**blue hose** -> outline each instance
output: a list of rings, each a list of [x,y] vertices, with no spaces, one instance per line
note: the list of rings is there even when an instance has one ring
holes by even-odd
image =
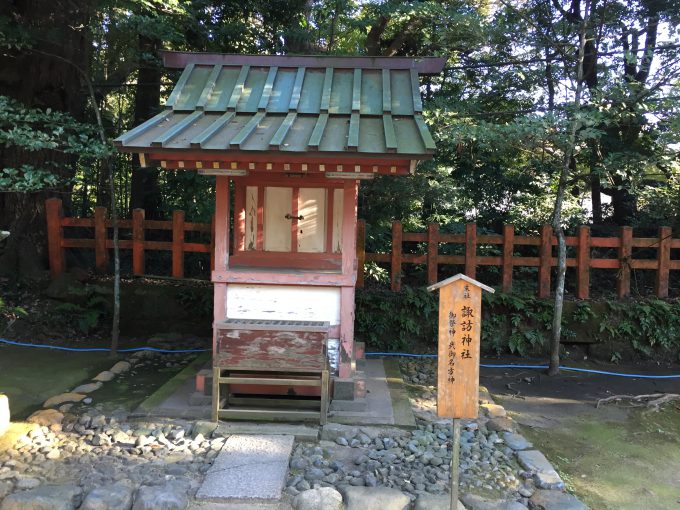
[[[668,375],[654,375],[630,374],[581,368],[561,366],[561,370],[577,372],[599,374],[619,377],[649,379],[680,379],[680,374]],[[31,344],[12,341],[0,338],[0,343],[14,346],[34,348],[40,348],[70,352],[109,352],[111,349],[103,348],[72,348],[42,344]],[[212,349],[183,349],[177,350],[159,349],[151,347],[141,347],[137,348],[120,349],[117,351],[123,353],[130,352],[149,351],[163,353],[190,353],[207,352]],[[536,369],[547,369],[548,365],[499,364],[479,364],[484,368]],[[429,358],[436,359],[437,355],[433,354],[390,353],[388,352],[367,352],[365,356],[390,356],[420,358]]]
[[[630,374],[573,367],[560,366],[561,370],[577,372],[598,374],[612,376],[628,378],[653,379],[680,379],[680,374],[666,375],[654,375]],[[480,364],[480,367],[487,368],[500,368],[523,369],[547,369],[549,365],[534,365],[512,364]],[[437,358],[437,354],[419,354],[399,353],[377,352],[367,352],[365,356],[393,356],[419,358]]]
[[[34,344],[22,343],[0,338],[0,343],[10,345],[22,347],[39,348],[70,352],[110,352],[110,349],[106,348],[73,348],[49,345],[41,344]],[[212,349],[191,349],[175,350],[159,349],[151,347],[140,347],[138,348],[119,349],[116,351],[121,353],[130,352],[149,351],[163,353],[187,353],[206,352]]]

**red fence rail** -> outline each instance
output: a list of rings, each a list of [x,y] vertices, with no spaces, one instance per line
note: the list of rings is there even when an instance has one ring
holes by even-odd
[[[172,251],[172,276],[176,278],[184,278],[184,254],[189,252],[208,253],[211,258],[211,268],[214,268],[214,217],[212,224],[186,222],[184,211],[174,210],[172,220],[161,221],[145,219],[144,209],[134,209],[131,220],[118,220],[118,228],[131,230],[130,239],[120,239],[119,248],[132,250],[132,273],[137,276],[145,274],[145,252],[155,250]],[[54,279],[66,269],[65,248],[78,248],[95,249],[95,269],[99,274],[108,272],[109,250],[113,248],[113,241],[108,236],[108,229],[113,227],[113,221],[107,218],[107,209],[103,207],[96,207],[92,218],[64,217],[61,199],[51,198],[46,201],[46,208],[50,273]],[[65,227],[86,227],[94,229],[94,238],[77,238],[64,236]],[[146,230],[172,231],[172,241],[155,241],[146,239]],[[185,242],[186,232],[202,232],[210,234],[210,243]]]
[[[543,225],[539,236],[516,235],[512,225],[504,225],[502,234],[478,234],[476,224],[472,223],[466,225],[464,234],[440,234],[438,224],[429,224],[426,232],[416,233],[404,232],[401,223],[397,221],[392,223],[392,250],[388,253],[365,253],[365,223],[359,220],[357,249],[360,268],[366,262],[378,262],[390,265],[391,290],[400,291],[403,265],[418,264],[427,266],[427,283],[432,284],[437,281],[439,265],[462,265],[466,275],[475,278],[477,266],[498,266],[501,271],[501,287],[504,292],[512,292],[513,276],[513,267],[538,267],[538,297],[549,298],[551,290],[551,268],[557,266],[557,259],[552,248],[558,244],[551,225]],[[589,226],[580,226],[576,236],[566,236],[566,245],[575,248],[575,257],[567,257],[567,266],[576,269],[576,298],[588,300],[590,293],[590,269],[616,269],[617,291],[619,298],[630,295],[631,269],[655,270],[655,295],[662,298],[669,297],[670,270],[680,270],[680,259],[671,259],[671,249],[680,249],[680,239],[672,237],[671,227],[659,227],[657,237],[644,237],[634,238],[632,227],[621,227],[617,237],[592,237]],[[464,245],[464,253],[459,255],[448,255],[439,253],[440,244]],[[617,250],[617,258],[598,258],[593,256],[592,248],[608,248]],[[633,248],[647,248],[656,250],[655,258],[633,258]],[[520,256],[515,254],[516,248],[525,246],[538,246],[538,256]],[[404,253],[405,242],[414,242],[424,246],[420,253]],[[486,256],[478,253],[480,247],[499,246],[500,255]],[[357,287],[363,286],[363,270],[358,275]]]
[[[538,297],[549,298],[551,290],[551,269],[557,265],[557,259],[552,252],[557,240],[550,225],[544,225],[538,236],[515,235],[513,225],[504,225],[502,234],[478,234],[476,224],[466,224],[464,234],[440,234],[438,224],[429,224],[426,232],[404,232],[400,221],[392,223],[392,250],[386,253],[366,253],[365,248],[365,221],[358,220],[357,247],[358,268],[363,269],[367,261],[389,264],[392,290],[400,291],[404,264],[426,265],[428,285],[437,282],[439,265],[459,265],[464,267],[465,275],[475,278],[478,266],[498,266],[501,272],[501,287],[504,292],[511,292],[513,283],[513,267],[538,267]],[[660,227],[657,237],[633,237],[632,227],[621,227],[617,237],[592,237],[588,226],[580,226],[576,236],[566,236],[566,245],[575,248],[575,256],[567,258],[567,266],[576,269],[576,297],[580,299],[590,298],[590,269],[616,269],[617,291],[620,298],[630,295],[631,270],[642,269],[655,271],[655,294],[663,299],[669,295],[670,270],[680,270],[680,259],[671,259],[671,249],[680,249],[680,238],[673,238],[671,227]],[[213,268],[214,218],[212,224],[185,222],[184,211],[174,211],[172,221],[145,220],[143,209],[134,209],[131,220],[119,220],[119,228],[132,230],[128,239],[121,239],[119,248],[132,250],[132,271],[134,275],[145,275],[145,251],[163,250],[172,252],[172,277],[184,278],[184,255],[189,252],[210,253]],[[113,221],[107,218],[107,208],[97,207],[92,218],[64,217],[61,200],[54,198],[46,200],[50,272],[54,278],[65,270],[65,248],[95,249],[95,270],[102,274],[108,270],[109,250],[113,248],[113,242],[108,236],[108,229],[113,226]],[[64,229],[70,227],[88,227],[94,230],[94,238],[77,238],[64,236]],[[172,241],[155,241],[146,239],[146,230],[163,230],[172,232]],[[206,243],[186,242],[186,232],[202,232],[210,234],[211,241]],[[441,254],[439,247],[443,244],[464,245],[463,254],[454,255]],[[617,249],[617,258],[600,258],[593,256],[592,248]],[[633,258],[633,248],[656,249],[656,258]],[[516,255],[516,249],[525,246],[538,246],[538,256]],[[500,246],[500,255],[479,255],[480,248]],[[404,243],[419,243],[421,253],[404,252]],[[364,287],[364,270],[359,270],[356,287]]]

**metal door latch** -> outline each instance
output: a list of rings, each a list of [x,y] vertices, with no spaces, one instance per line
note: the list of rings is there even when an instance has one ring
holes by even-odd
[[[285,220],[286,219],[292,220],[290,219],[304,220],[304,216],[302,215],[297,216],[293,216],[290,214],[286,214],[285,216]]]

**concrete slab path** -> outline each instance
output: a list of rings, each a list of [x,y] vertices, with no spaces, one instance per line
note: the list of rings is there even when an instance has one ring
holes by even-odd
[[[195,497],[199,500],[220,501],[237,503],[239,501],[265,502],[280,499],[294,442],[294,437],[285,435],[234,435],[229,437],[207,474]]]

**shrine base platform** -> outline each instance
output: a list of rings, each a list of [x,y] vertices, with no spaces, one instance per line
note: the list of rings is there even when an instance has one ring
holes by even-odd
[[[366,396],[360,399],[350,400],[332,400],[328,416],[328,422],[355,425],[381,425],[408,428],[415,428],[416,423],[402,379],[397,361],[392,359],[370,359],[361,362],[365,380]],[[196,391],[196,375],[200,367],[194,365],[191,370],[184,370],[163,386],[139,406],[132,414],[137,417],[159,417],[192,420],[210,420],[211,410],[211,397]],[[300,440],[314,440],[318,435],[319,426],[312,423],[305,424],[271,423],[236,421],[221,421],[219,427],[224,429],[222,433],[243,434],[282,434],[293,435]]]

